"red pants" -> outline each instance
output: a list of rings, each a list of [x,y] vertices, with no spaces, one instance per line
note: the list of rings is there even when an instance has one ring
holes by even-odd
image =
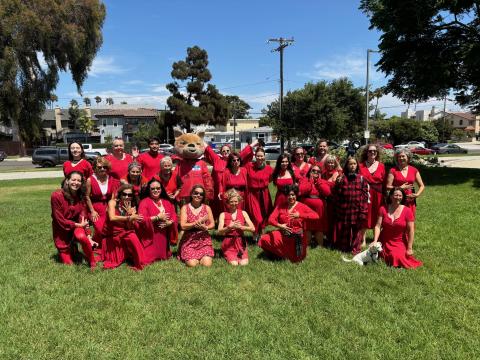
[[[85,257],[89,263],[91,268],[95,267],[96,263],[90,241],[89,240],[86,234],[85,229],[81,228],[76,228],[75,230],[67,232],[68,231],[61,231],[58,229],[54,229],[53,236],[55,245],[59,253],[59,257],[61,262],[65,264],[73,264],[72,256],[74,250],[72,246],[76,246],[71,242],[76,242],[80,243]]]

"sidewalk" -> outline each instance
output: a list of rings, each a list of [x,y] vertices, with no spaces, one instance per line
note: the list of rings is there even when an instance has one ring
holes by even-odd
[[[18,172],[0,173],[0,180],[19,180],[26,179],[49,178],[63,178],[63,171],[61,170],[59,171],[47,171],[25,172]]]

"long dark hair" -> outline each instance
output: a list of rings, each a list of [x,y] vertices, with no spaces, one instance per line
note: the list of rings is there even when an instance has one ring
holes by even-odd
[[[84,177],[82,173],[77,171],[73,171],[67,175],[64,180],[63,180],[61,185],[64,196],[69,202],[71,204],[75,203],[75,199],[79,199],[82,201],[84,200],[86,192],[86,186]],[[74,197],[72,193],[68,184],[68,182],[75,173],[81,177],[81,186],[78,190]]]
[[[405,205],[406,201],[406,195],[404,189],[403,189],[399,187],[395,187],[395,188],[390,189],[387,194],[386,204],[391,204],[392,202],[392,197],[395,191],[399,191],[401,192],[403,197],[402,198],[401,205]]]
[[[128,189],[132,190],[131,206],[134,207],[138,206],[136,197],[134,196],[134,192],[133,185],[129,184],[122,184],[118,189],[117,191],[115,201],[116,199],[116,207],[119,208],[120,203],[121,195],[123,192],[123,191]]]
[[[356,171],[355,169],[355,174],[358,174],[359,172],[359,163],[357,159],[353,156],[348,156],[345,162],[343,169],[343,174],[347,175],[349,174],[348,165],[348,164],[350,160],[354,160],[357,164]]]
[[[203,193],[202,203],[203,205],[206,201],[206,191],[204,187],[200,184],[195,184],[192,188],[190,192],[190,198],[189,203],[193,202],[192,201],[192,197],[193,193],[196,189],[202,189],[204,194]]]
[[[159,183],[161,190],[160,198],[165,199],[169,199],[165,189],[163,185],[158,179],[154,178],[152,178],[146,185],[142,187],[141,196],[142,199],[152,196],[151,195],[150,185],[155,182]]]
[[[231,152],[228,157],[227,162],[226,168],[228,168],[232,173],[233,165],[233,160],[238,158],[240,160],[239,165],[240,166],[242,166],[242,163],[241,158],[239,154],[235,152]]]
[[[277,180],[281,170],[281,164],[282,160],[286,158],[288,159],[288,163],[287,170],[289,172],[294,183],[296,183],[296,180],[290,158],[288,154],[281,154],[277,159],[276,163],[272,176],[273,181]]]
[[[81,150],[81,156],[80,154],[81,159],[85,159],[85,152],[83,146],[80,142],[74,141],[70,143],[69,142],[68,148],[68,152],[69,160],[71,161],[75,160],[74,159],[73,155],[71,151],[71,147],[73,144],[77,144],[80,146]]]

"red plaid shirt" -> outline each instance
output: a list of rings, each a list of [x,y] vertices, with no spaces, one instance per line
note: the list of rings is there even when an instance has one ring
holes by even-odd
[[[368,212],[369,192],[369,186],[367,181],[358,173],[353,180],[349,180],[345,175],[340,182],[335,184],[334,195],[334,214],[336,221],[345,224],[355,224],[360,223],[365,220]]]

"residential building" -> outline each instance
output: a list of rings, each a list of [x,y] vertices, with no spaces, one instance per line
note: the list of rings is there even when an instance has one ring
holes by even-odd
[[[424,109],[416,110],[415,111],[411,109],[410,108],[403,112],[401,112],[401,117],[404,118],[412,119],[420,121],[429,121],[441,118],[443,117],[443,111],[437,110],[435,106],[432,106],[431,110]]]
[[[236,124],[236,131],[246,130],[249,129],[258,128],[260,119],[230,119],[227,121],[227,125],[225,130],[228,132],[233,132],[234,130],[234,120]]]
[[[449,122],[452,127],[456,129],[460,129],[476,134],[480,134],[480,116],[473,114],[469,112],[446,112],[445,119]]]

